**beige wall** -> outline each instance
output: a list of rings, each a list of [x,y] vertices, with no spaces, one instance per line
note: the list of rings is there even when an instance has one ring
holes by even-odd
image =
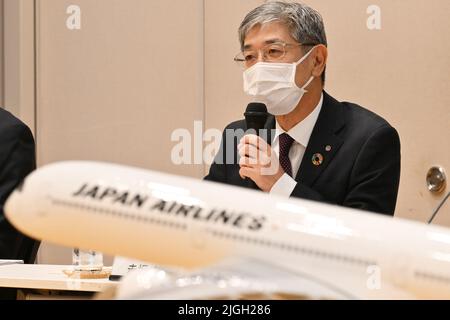
[[[218,128],[222,130],[229,122],[243,118],[243,113],[248,103],[248,99],[243,92],[242,75],[242,68],[235,63],[233,59],[240,49],[238,38],[238,27],[248,11],[265,2],[261,0],[229,0],[225,1],[219,0],[205,0],[205,98],[205,123],[207,128]]]
[[[34,43],[34,0],[3,0],[4,6],[4,107],[10,111],[26,123],[34,133],[35,131],[35,77],[34,62],[35,58]]]
[[[69,159],[85,159],[115,162],[163,171],[199,177],[203,172],[203,166],[176,166],[171,161],[171,133],[178,128],[193,128],[194,120],[202,120],[204,111],[203,104],[203,2],[199,0],[152,1],[144,0],[86,0],[80,1],[47,0],[39,2],[38,110],[37,115],[38,152],[39,165]],[[75,3],[80,6],[82,19],[81,30],[68,30],[65,25],[67,7]]]
[[[352,0],[344,0],[330,6],[327,1],[314,0],[309,2],[322,12],[327,23],[328,35],[330,39],[330,57],[328,90],[338,98],[357,102],[383,116],[399,131],[402,144],[402,173],[400,190],[396,215],[425,222],[444,195],[434,196],[426,189],[425,176],[431,166],[438,164],[450,171],[450,150],[444,146],[450,133],[450,75],[446,70],[450,70],[450,56],[446,53],[450,48],[450,38],[445,30],[450,30],[448,15],[450,11],[450,2],[443,0],[424,1],[420,0],[380,0],[376,1]],[[369,31],[365,26],[366,8],[373,3],[378,4],[382,11],[382,28],[378,31]],[[450,226],[450,204],[446,204],[435,222]],[[339,11],[339,6],[346,9]]]
[[[37,83],[36,102],[30,81],[34,84],[33,43],[29,28],[33,23],[33,0],[4,0],[10,12],[7,57],[10,62],[6,92],[12,109],[27,119],[34,119],[34,101],[36,106],[38,153],[39,165],[67,159],[82,159],[110,161],[200,178],[206,169],[199,165],[176,166],[170,162],[170,152],[175,143],[170,141],[170,133],[177,128],[192,129],[194,120],[203,120],[206,128],[222,128],[231,121],[241,118],[248,101],[242,91],[242,70],[231,61],[239,49],[237,28],[245,14],[263,0],[103,0],[37,0],[36,38],[37,42]],[[450,22],[446,16],[450,8],[448,0],[373,0],[309,0],[308,3],[323,14],[328,34],[330,56],[328,71],[327,91],[339,99],[358,103],[383,116],[400,131],[402,143],[402,176],[397,215],[425,222],[442,197],[432,195],[426,190],[425,175],[430,165],[439,164],[450,171],[450,152],[447,147],[450,130],[450,75],[447,71],[450,67],[450,39],[446,33],[450,28]],[[40,252],[40,262],[63,263],[70,261],[70,250],[45,245]],[[66,25],[66,8],[73,3],[82,8],[82,30],[67,30]],[[368,5],[377,4],[381,9],[381,30],[370,31],[366,26]],[[442,208],[436,223],[450,226],[450,204]]]
[[[193,133],[194,120],[203,120],[203,0],[150,1],[146,0],[69,0],[38,0],[38,78],[37,113],[38,159],[39,165],[70,159],[107,161],[200,178],[203,173],[203,164],[175,166],[171,160],[171,133],[178,128],[187,128]],[[66,8],[75,3],[81,8],[81,30],[69,30],[66,26]],[[40,255],[41,261],[56,262],[55,255],[70,257],[67,252],[56,248],[43,246]]]

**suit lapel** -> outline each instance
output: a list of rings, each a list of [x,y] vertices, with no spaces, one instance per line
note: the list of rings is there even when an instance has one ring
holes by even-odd
[[[320,113],[304,155],[301,165],[295,180],[301,182],[307,186],[311,187],[321,174],[328,166],[341,146],[344,141],[337,134],[340,130],[345,125],[344,112],[340,103],[324,92],[324,99],[321,112]]]

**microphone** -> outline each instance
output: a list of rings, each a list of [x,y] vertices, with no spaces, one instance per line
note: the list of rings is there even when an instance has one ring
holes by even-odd
[[[450,192],[447,193],[447,194],[440,203],[435,210],[432,215],[428,222],[428,224],[431,224],[439,211],[450,196]]]
[[[244,114],[248,131],[251,129],[256,131],[256,135],[260,136],[259,135],[261,129],[264,129],[268,117],[267,108],[263,103],[258,103],[254,102],[249,104]],[[259,189],[255,182],[249,178],[246,178],[247,183],[250,188],[257,188]]]
[[[244,114],[246,120],[247,128],[247,129],[251,129],[255,130],[257,135],[259,135],[259,130],[264,128],[266,122],[268,117],[267,108],[263,103],[250,103],[247,107],[247,108]]]

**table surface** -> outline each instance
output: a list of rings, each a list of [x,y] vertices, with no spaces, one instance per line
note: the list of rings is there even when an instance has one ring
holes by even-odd
[[[10,264],[10,265],[0,265],[0,287],[10,288],[25,289],[61,290],[68,291],[101,292],[108,288],[117,286],[118,282],[108,280],[108,278],[100,279],[73,279],[67,276],[63,271],[70,270],[71,266],[67,265],[50,265],[28,264]]]

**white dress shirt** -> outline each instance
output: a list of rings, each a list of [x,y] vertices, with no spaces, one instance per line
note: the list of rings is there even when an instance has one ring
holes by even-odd
[[[322,108],[323,100],[323,93],[318,104],[311,114],[286,133],[295,140],[289,152],[289,158],[291,162],[293,178],[286,173],[275,183],[270,192],[271,194],[275,194],[290,197],[298,182],[294,179],[296,176],[300,167],[303,157],[319,115]],[[275,137],[272,144],[272,148],[279,158],[279,136],[285,132],[276,121]]]

